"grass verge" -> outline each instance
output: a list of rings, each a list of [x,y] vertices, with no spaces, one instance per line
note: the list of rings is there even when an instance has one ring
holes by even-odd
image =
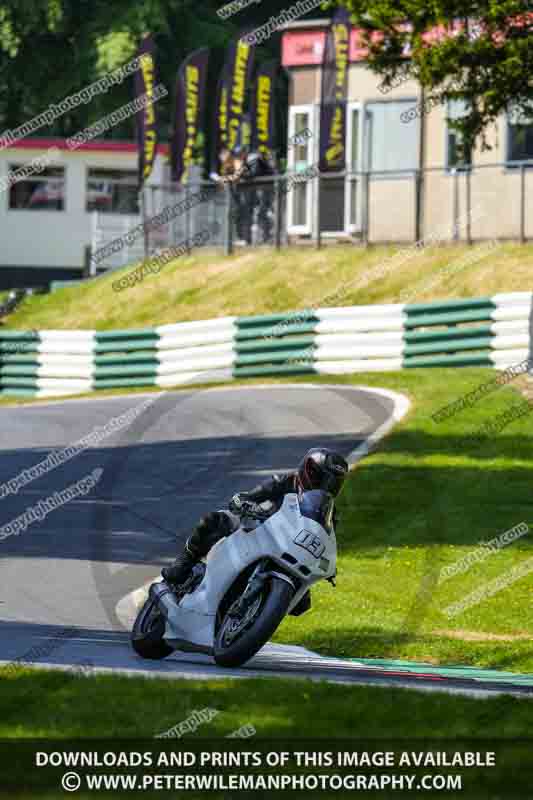
[[[113,676],[80,677],[61,672],[22,668],[2,681],[2,716],[0,730],[2,738],[42,738],[127,737],[150,738],[169,729],[189,716],[194,709],[212,708],[220,712],[209,724],[198,728],[195,737],[225,737],[248,723],[254,726],[258,736],[268,738],[406,738],[413,736],[422,739],[438,735],[446,738],[483,736],[518,738],[530,734],[533,706],[529,701],[505,695],[480,700],[463,696],[420,692],[414,690],[332,684],[299,680],[266,679],[197,681],[193,680],[168,681],[135,677]],[[405,721],[408,715],[411,723],[407,732]]]
[[[21,669],[2,683],[1,752],[11,760],[2,782],[10,797],[31,798],[57,798],[66,796],[59,790],[39,790],[45,778],[57,787],[66,767],[35,769],[34,751],[129,752],[152,752],[156,764],[161,747],[168,752],[234,751],[273,752],[300,750],[314,752],[391,751],[398,762],[399,753],[449,749],[498,752],[497,768],[470,768],[407,770],[409,774],[461,774],[465,793],[446,792],[446,797],[524,798],[530,785],[531,763],[529,743],[517,744],[516,740],[531,734],[532,702],[503,695],[484,699],[390,688],[337,685],[297,680],[258,680],[172,681],[114,676],[75,677],[61,673]],[[204,708],[214,711],[211,721],[179,739],[164,740],[152,738],[176,726]],[[276,791],[231,793],[210,790],[173,794],[178,797],[277,797],[286,795]],[[179,774],[179,769],[84,769],[77,769],[78,774]],[[250,740],[225,738],[244,726],[257,732]],[[299,798],[332,796],[321,792],[295,790],[289,795]],[[371,797],[393,797],[413,795],[389,790],[366,793]],[[250,774],[251,769],[233,768],[231,774]],[[441,797],[443,792],[424,791],[424,797]],[[392,771],[373,767],[368,774],[383,774]],[[308,768],[314,774],[331,773],[329,769]],[[145,789],[143,796],[156,797],[162,794]],[[334,796],[352,796],[353,791],[340,790]],[[132,794],[114,790],[114,796],[128,797]],[[94,797],[82,790],[76,797]],[[363,770],[351,768],[346,772],[362,774]],[[207,768],[208,773],[221,773],[220,769]],[[259,768],[259,774],[268,774],[269,769]],[[293,766],[288,771],[303,774]]]
[[[463,245],[414,249],[392,261],[386,262],[399,248],[336,246],[317,251],[304,247],[291,247],[278,252],[274,250],[245,251],[228,258],[209,252],[201,252],[170,262],[158,276],[150,276],[132,288],[116,293],[111,287],[118,273],[107,275],[94,282],[58,290],[51,294],[30,296],[7,318],[6,327],[24,329],[106,329],[150,326],[231,315],[252,315],[322,306],[396,302],[420,302],[451,297],[473,297],[507,291],[527,291],[533,284],[533,245],[504,244],[488,247],[483,244],[469,248]]]

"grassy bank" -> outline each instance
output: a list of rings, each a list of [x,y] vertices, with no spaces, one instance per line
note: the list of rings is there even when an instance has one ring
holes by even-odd
[[[37,295],[26,299],[6,321],[9,328],[74,329],[104,329],[147,326],[232,315],[250,315],[318,306],[397,302],[417,302],[450,297],[473,297],[505,291],[525,291],[533,287],[533,245],[502,244],[492,248],[482,244],[469,248],[463,245],[411,250],[407,256],[386,262],[400,248],[380,247],[333,246],[317,251],[310,248],[293,247],[277,252],[273,250],[244,251],[228,258],[212,253],[197,253],[172,261],[157,275],[151,275],[135,287],[117,293],[112,290],[112,283],[120,273],[115,273],[88,284],[59,290],[48,296]]]
[[[35,751],[159,752],[161,747],[170,751],[230,750],[279,751],[375,751],[410,752],[424,752],[431,748],[461,750],[458,739],[471,739],[465,748],[482,752],[495,749],[499,754],[496,768],[455,768],[448,773],[461,774],[465,793],[445,793],[449,797],[496,797],[523,798],[530,784],[530,752],[512,741],[530,735],[532,702],[505,696],[483,699],[389,688],[343,686],[296,680],[258,680],[172,681],[106,676],[83,678],[52,672],[22,670],[3,681],[1,692],[3,712],[0,727],[4,740],[0,748],[5,763],[9,760],[3,783],[7,796],[23,798],[57,798],[66,796],[59,789],[39,790],[45,778],[58,788],[66,767],[35,769]],[[178,739],[156,740],[152,737],[176,727],[200,709],[210,709],[212,720]],[[179,769],[86,769],[76,770],[81,774],[116,774],[179,773]],[[266,797],[264,792],[211,792],[187,791],[186,797]],[[256,734],[248,740],[225,738],[244,726]],[[323,792],[294,790],[289,796],[300,798],[332,796]],[[386,790],[367,793],[371,797],[412,796]],[[419,772],[407,770],[412,776],[445,771],[426,769]],[[374,767],[366,774],[383,774],[391,771]],[[250,774],[250,769],[232,768],[232,774]],[[425,790],[424,797],[439,797],[443,794]],[[353,792],[340,790],[334,796],[352,796]],[[308,769],[315,774],[329,773],[329,769]],[[161,796],[161,792],[144,791],[143,796]],[[132,794],[114,790],[114,796],[128,797]],[[78,798],[95,796],[82,790]],[[268,797],[286,796],[270,790]],[[90,742],[95,737],[105,738],[105,742]],[[268,774],[269,769],[259,768],[259,774]],[[53,741],[30,741],[47,737]],[[292,765],[290,773],[301,772]],[[362,772],[352,767],[347,773]],[[10,751],[10,742],[18,749]]]
[[[297,680],[260,679],[199,681],[191,680],[172,681],[112,676],[75,677],[60,672],[23,669],[2,681],[2,713],[0,732],[2,738],[36,738],[133,737],[149,739],[181,722],[196,709],[211,708],[220,712],[209,724],[200,727],[194,735],[200,737],[224,737],[247,724],[253,725],[261,738],[385,738],[476,737],[482,732],[484,737],[522,737],[530,734],[533,705],[529,702],[509,696],[499,696],[481,701],[462,696],[363,686],[343,686]],[[407,731],[405,723],[407,714],[412,723]]]

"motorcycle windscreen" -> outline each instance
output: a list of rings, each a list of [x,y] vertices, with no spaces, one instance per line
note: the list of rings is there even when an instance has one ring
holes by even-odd
[[[309,490],[300,495],[299,500],[300,511],[302,515],[319,523],[326,531],[330,532],[333,528],[334,499],[332,495],[322,490]]]

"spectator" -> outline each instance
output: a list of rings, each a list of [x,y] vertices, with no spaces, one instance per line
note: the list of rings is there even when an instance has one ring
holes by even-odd
[[[252,237],[253,198],[251,195],[253,188],[246,185],[249,176],[248,159],[248,152],[244,147],[237,146],[233,152],[234,156],[235,174],[235,180],[233,184],[233,201],[236,212],[237,244],[252,244]]]
[[[215,185],[215,192],[221,194],[226,184],[232,182],[235,178],[235,165],[233,155],[227,147],[223,146],[219,151],[218,162],[218,171],[214,170],[209,173],[209,178]],[[215,198],[215,207],[218,207],[222,219],[224,218],[225,210],[225,197],[220,197],[220,202]]]
[[[235,164],[233,156],[227,147],[222,147],[219,154],[219,172],[212,171],[209,176],[210,179],[221,187],[229,180],[232,180],[235,173]]]
[[[254,193],[253,204],[257,209],[257,219],[261,229],[262,237],[262,241],[266,242],[270,241],[272,233],[274,189],[273,182],[263,180],[256,184]],[[253,152],[247,158],[248,175],[251,179],[272,177],[275,173],[275,163],[272,153]]]

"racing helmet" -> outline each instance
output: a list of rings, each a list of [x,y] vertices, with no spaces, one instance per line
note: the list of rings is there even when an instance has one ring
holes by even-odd
[[[346,461],[339,453],[327,448],[311,448],[304,456],[299,465],[297,473],[297,485],[302,491],[317,490],[326,491],[335,497],[339,494],[348,472],[348,465]]]

